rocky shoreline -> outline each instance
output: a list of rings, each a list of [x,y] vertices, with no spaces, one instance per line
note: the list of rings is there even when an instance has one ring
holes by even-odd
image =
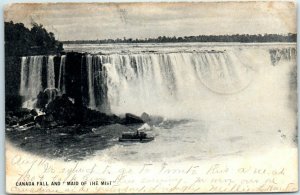
[[[127,113],[123,116],[111,115],[92,110],[84,106],[72,102],[70,98],[65,95],[57,96],[53,101],[51,101],[43,108],[29,110],[31,109],[21,108],[6,112],[6,136],[11,143],[23,150],[31,152],[51,158],[61,158],[66,161],[71,160],[81,160],[88,156],[92,156],[96,151],[105,149],[118,143],[118,138],[124,131],[129,132],[133,132],[142,127],[142,130],[151,130],[149,125],[142,125],[147,123],[152,125],[162,123],[163,117],[151,117],[145,113],[139,116]],[[148,127],[149,129],[143,129]]]
[[[63,95],[58,96],[47,104],[41,109],[31,109],[21,108],[6,112],[6,136],[10,143],[18,148],[31,153],[49,158],[61,159],[65,161],[83,160],[89,157],[97,155],[98,151],[120,144],[118,141],[123,132],[135,132],[138,130],[144,131],[153,136],[157,136],[155,128],[166,129],[170,129],[177,125],[188,122],[188,120],[167,120],[158,116],[151,116],[147,113],[143,113],[139,116],[128,113],[123,116],[111,115],[92,110],[84,106],[73,103],[69,97]]]
[[[79,125],[82,126],[100,126],[114,124],[129,125],[146,123],[151,121],[149,114],[143,113],[140,117],[133,114],[127,113],[122,117],[112,114],[111,115],[87,108],[87,107],[73,103],[65,94],[61,96],[57,96],[54,100],[49,103],[45,107],[40,110],[44,111],[40,115],[36,109],[29,110],[31,109],[21,108],[14,111],[10,111],[6,112],[6,118],[5,118],[7,127],[17,127],[19,126],[28,127],[53,128],[65,126]],[[159,120],[162,121],[162,118]]]

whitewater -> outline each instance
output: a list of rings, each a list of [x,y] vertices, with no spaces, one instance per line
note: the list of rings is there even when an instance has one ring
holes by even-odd
[[[87,106],[92,109],[119,115],[130,113],[140,115],[145,112],[152,116],[164,116],[164,122],[145,129],[150,134],[155,136],[155,140],[146,144],[116,144],[109,148],[98,151],[95,155],[102,159],[127,160],[141,161],[145,159],[152,161],[200,160],[232,155],[243,155],[272,148],[296,147],[296,90],[293,86],[293,76],[296,70],[295,44],[204,44],[189,43],[185,44],[144,44],[66,45],[66,51],[87,52],[83,57],[87,74],[88,98]],[[66,92],[66,77],[65,64],[68,59],[63,54],[60,58],[59,76],[55,77],[53,65],[53,56],[40,56],[22,57],[20,94],[26,98],[24,107],[34,108],[35,98],[40,91],[48,89],[55,89],[61,94]],[[47,63],[47,80],[46,87],[42,88],[42,63]],[[183,119],[187,119],[170,126],[166,125],[170,119],[179,121]],[[275,50],[275,54],[271,55],[271,50]]]

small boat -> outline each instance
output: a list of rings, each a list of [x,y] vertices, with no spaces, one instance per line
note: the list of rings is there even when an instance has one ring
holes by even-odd
[[[132,132],[126,132],[122,133],[122,135],[123,136],[119,137],[119,142],[139,142],[143,143],[152,141],[153,139],[154,141],[154,137],[148,137],[146,133],[144,132],[142,132],[136,131],[136,133]]]

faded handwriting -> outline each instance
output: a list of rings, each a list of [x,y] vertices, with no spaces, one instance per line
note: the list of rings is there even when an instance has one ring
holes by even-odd
[[[43,160],[24,159],[21,155],[17,155],[11,158],[10,164],[15,170],[19,170],[15,179],[15,185],[11,185],[10,191],[18,193],[39,193],[37,192],[52,193],[57,192],[64,193],[83,192],[81,193],[106,192],[134,192],[138,193],[153,192],[200,192],[204,191],[209,192],[259,192],[296,191],[298,187],[296,183],[290,182],[285,180],[287,169],[286,167],[268,168],[269,167],[245,166],[235,167],[228,164],[212,164],[204,167],[199,164],[189,164],[177,166],[165,163],[149,163],[133,166],[119,166],[112,164],[95,163],[87,164],[86,162],[64,163],[68,166],[57,166],[54,161],[42,159]],[[32,182],[30,186],[26,186],[26,182]]]

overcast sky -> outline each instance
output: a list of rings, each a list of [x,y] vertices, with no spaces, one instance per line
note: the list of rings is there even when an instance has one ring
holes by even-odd
[[[22,22],[29,28],[31,21],[43,24],[46,29],[53,32],[59,40],[85,40],[115,38],[144,38],[162,36],[183,36],[219,34],[253,34],[276,33],[283,34],[296,32],[296,11],[295,4],[290,2],[209,2],[204,3],[133,3],[121,4],[105,3],[89,4],[85,3],[35,4],[14,4],[6,7],[5,14],[5,21]]]

